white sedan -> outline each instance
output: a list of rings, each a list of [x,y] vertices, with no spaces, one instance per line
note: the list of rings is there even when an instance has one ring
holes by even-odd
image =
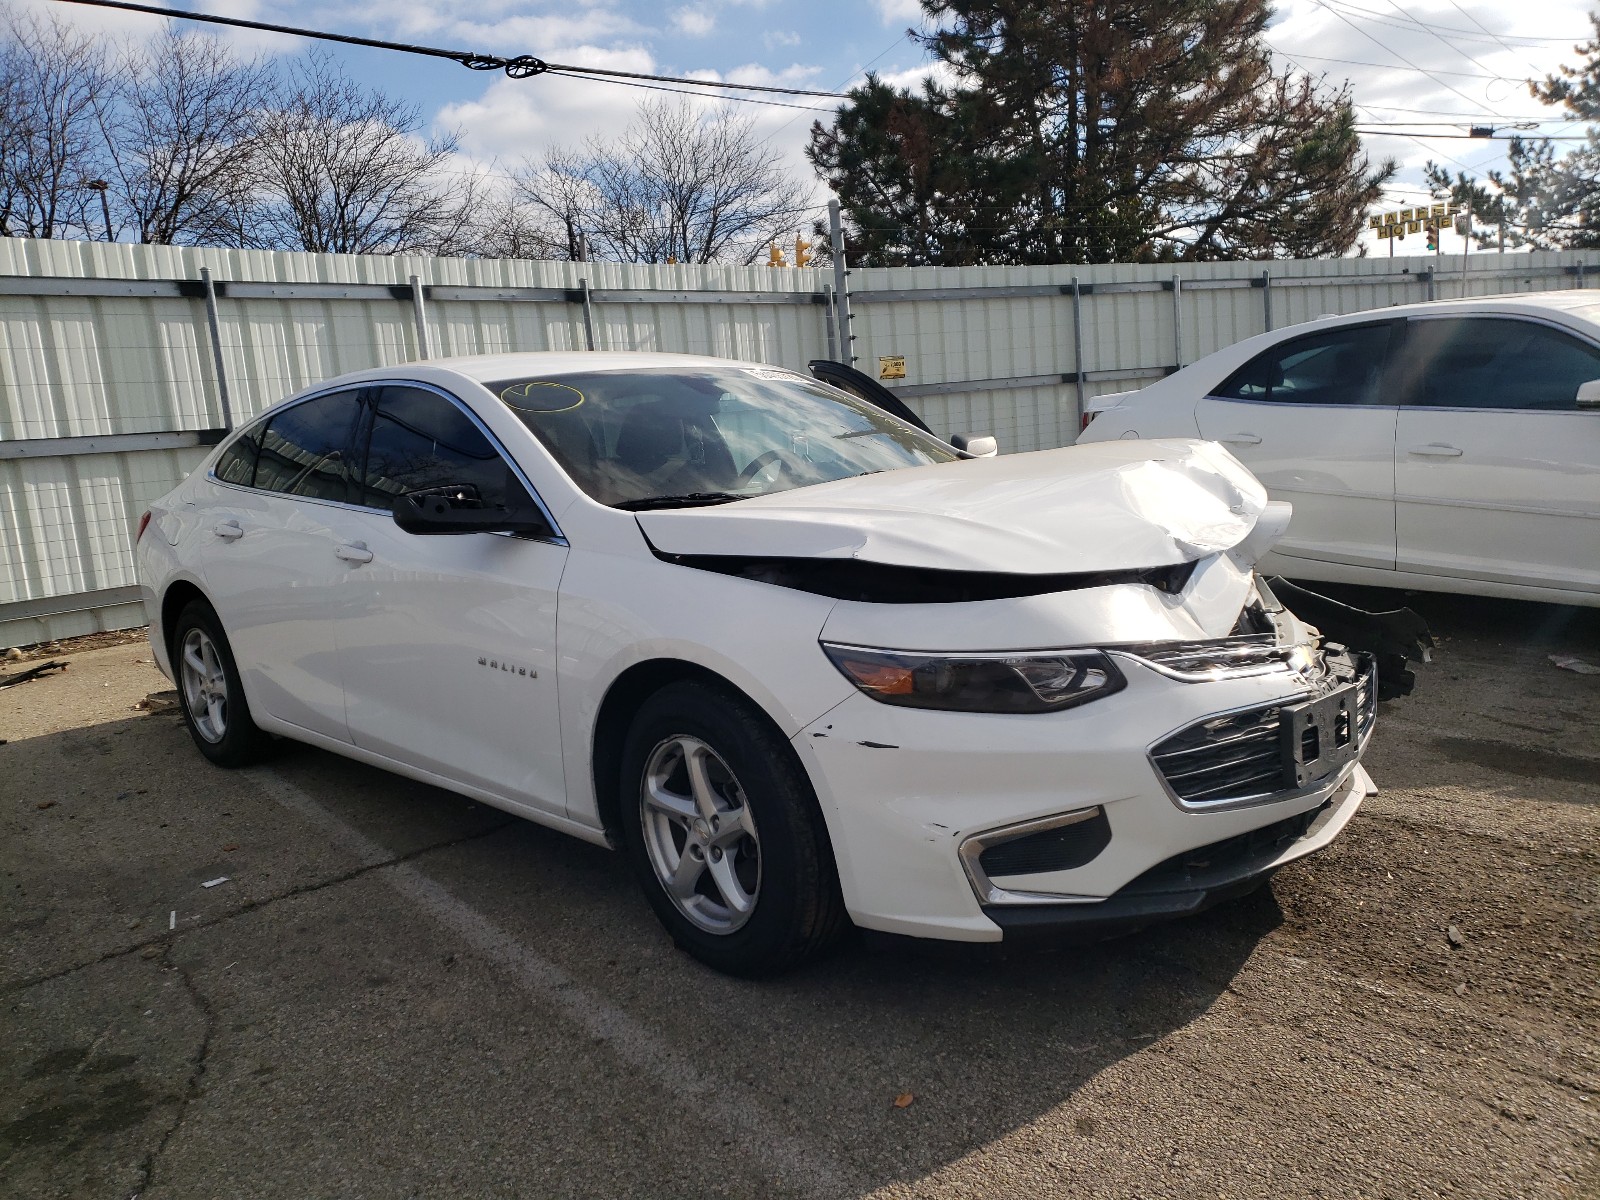
[[[1501,296],[1396,307],[1318,320],[1252,338],[1209,356],[1138,392],[1102,398],[1078,443],[1197,436],[1222,443],[1250,468],[1274,498],[1292,502],[1295,520],[1263,567],[1293,577],[1600,606],[1600,303],[1586,291]]]
[[[1233,457],[1207,443],[1135,441],[1003,458],[975,458],[844,392],[774,367],[676,355],[553,353],[434,361],[346,376],[295,396],[233,434],[141,523],[138,546],[156,660],[175,679],[195,746],[222,767],[253,762],[283,736],[462,793],[592,842],[622,848],[658,916],[681,947],[722,970],[753,975],[783,970],[825,947],[848,923],[909,936],[986,942],[1059,933],[1096,936],[1189,912],[1258,884],[1281,864],[1323,848],[1343,829],[1372,787],[1358,761],[1375,721],[1375,677],[1366,658],[1323,645],[1253,575],[1252,564],[1288,519]]]

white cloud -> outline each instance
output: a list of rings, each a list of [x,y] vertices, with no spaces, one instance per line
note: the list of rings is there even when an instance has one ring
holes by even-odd
[[[673,10],[670,14],[671,28],[678,34],[689,37],[706,37],[716,29],[716,23],[714,15],[704,7],[686,7]]]
[[[763,45],[770,51],[782,47],[793,47],[801,44],[802,39],[799,33],[791,31],[768,31],[763,36]]]
[[[922,10],[917,0],[872,0],[872,6],[876,10],[883,25],[906,24],[917,24],[921,22]]]

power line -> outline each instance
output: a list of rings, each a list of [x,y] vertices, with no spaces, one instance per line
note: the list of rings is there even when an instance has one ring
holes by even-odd
[[[1471,103],[1476,103],[1476,100],[1438,77],[1427,69],[1420,67],[1391,47],[1386,46],[1382,41],[1363,29],[1354,21],[1334,8],[1324,0],[1314,0],[1318,5],[1356,31],[1413,69],[1432,79],[1443,87]]]
[[[1298,52],[1301,57],[1309,60],[1388,70],[1412,70],[1429,77],[1444,75],[1462,78],[1521,83],[1527,80],[1503,75],[1486,75],[1481,73],[1435,69],[1431,71],[1412,65],[1402,67],[1392,63],[1387,64],[1315,55]],[[1455,93],[1472,103],[1477,104],[1482,102],[1459,92]],[[1434,77],[1435,82],[1449,88],[1448,84]],[[69,2],[86,2],[86,0],[69,0]]]
[[[289,35],[312,39],[446,59],[475,70],[503,70],[511,78],[526,78],[554,71],[570,76],[590,76],[608,82],[645,81],[748,92],[845,99],[842,94],[817,90],[696,79],[549,62],[528,54],[508,57],[357,36],[134,3],[123,0],[56,0],[56,2],[119,10]]]
[[[1505,37],[1517,41],[1546,44],[1561,44],[1583,39],[1527,35],[1500,35],[1484,26],[1452,0],[1453,6],[1476,25],[1488,37],[1482,37],[1472,31],[1457,27],[1424,23],[1414,17],[1408,17],[1431,32],[1452,35],[1460,39],[1482,42],[1492,40],[1509,49],[1505,44]],[[1336,0],[1340,8],[1369,17],[1381,23],[1399,25],[1387,14],[1352,3],[1347,0]]]
[[[1487,33],[1507,51],[1511,51],[1512,47],[1498,34],[1491,30],[1454,0],[1449,0],[1453,7],[1465,17]],[[1529,59],[1523,58],[1530,66],[1534,66]],[[1579,39],[1569,39],[1568,44],[1570,43]],[[1536,73],[1539,68],[1535,67]]]

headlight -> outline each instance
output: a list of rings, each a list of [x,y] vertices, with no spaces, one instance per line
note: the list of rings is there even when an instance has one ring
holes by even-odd
[[[1062,710],[1118,692],[1127,682],[1107,655],[1093,650],[1041,653],[935,654],[868,649],[823,643],[823,649],[837,668],[870,697],[885,703],[909,707],[990,713],[1038,713]]]

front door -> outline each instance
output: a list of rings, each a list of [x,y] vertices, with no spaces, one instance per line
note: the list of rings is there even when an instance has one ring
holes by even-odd
[[[1404,571],[1530,586],[1600,593],[1600,411],[1578,409],[1575,395],[1580,384],[1600,378],[1600,348],[1542,322],[1505,317],[1413,318],[1406,336],[1404,398],[1398,421],[1395,459],[1399,566]]]
[[[1273,499],[1291,502],[1294,510],[1288,531],[1273,549],[1276,555],[1387,569],[1395,568],[1394,448],[1396,405],[1384,382],[1386,362],[1398,320],[1340,327],[1288,339],[1259,354],[1197,405],[1196,416],[1201,437],[1221,442],[1255,474]],[[1280,568],[1293,575],[1292,561]]]
[[[446,492],[476,506],[527,508],[526,489],[500,449],[457,401],[427,387],[397,384],[375,392],[352,540],[363,560],[349,571],[338,646],[349,730],[355,745],[544,811],[564,812],[565,794],[557,700],[555,640],[558,588],[567,553],[564,544],[497,534],[413,535],[395,526],[388,508],[402,493]]]

